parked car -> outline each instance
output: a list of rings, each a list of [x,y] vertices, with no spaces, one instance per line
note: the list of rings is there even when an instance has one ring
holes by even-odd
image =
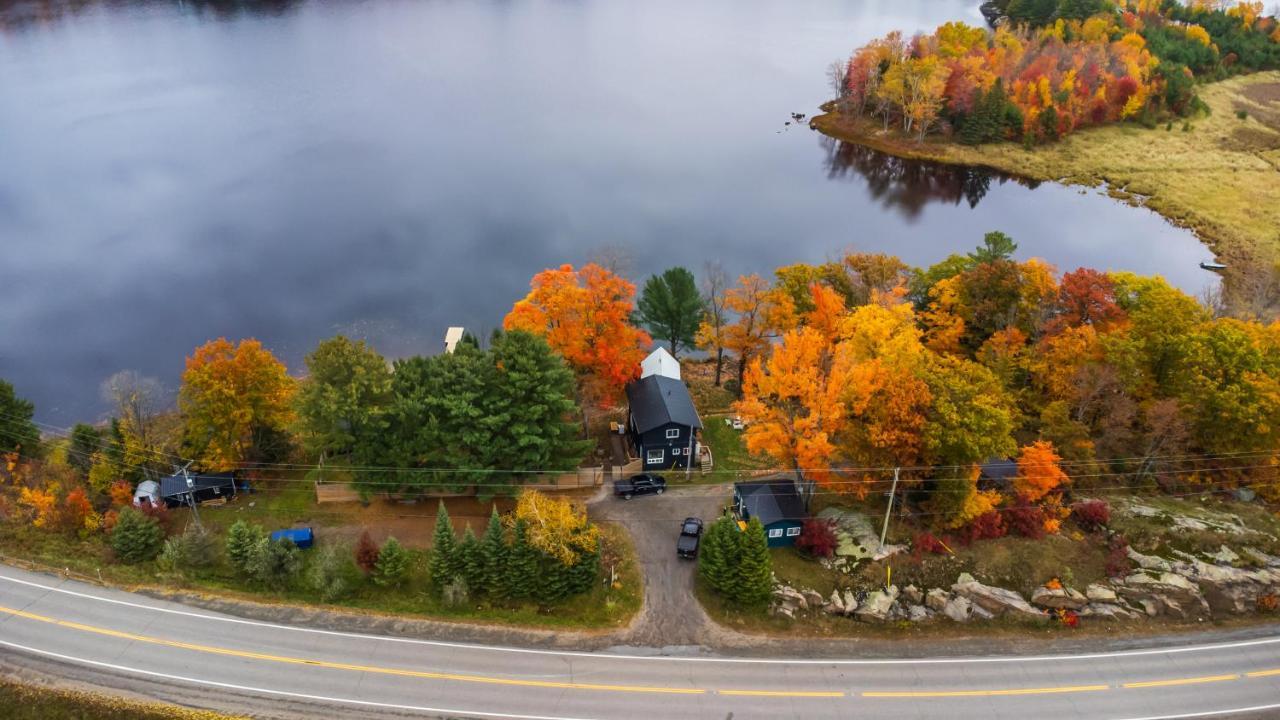
[[[653,494],[661,494],[665,491],[666,480],[660,476],[645,473],[632,476],[624,480],[614,481],[614,494],[621,497],[625,500],[630,500],[634,495]]]
[[[682,523],[680,535],[677,540],[677,556],[684,559],[696,559],[700,543],[700,538],[703,531],[703,523],[701,519],[696,517],[688,517]]]

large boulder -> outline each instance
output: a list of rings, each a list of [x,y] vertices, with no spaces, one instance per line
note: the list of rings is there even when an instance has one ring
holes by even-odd
[[[845,590],[843,594],[843,602],[846,615],[852,615],[858,608],[859,604],[855,595],[851,590]]]
[[[906,612],[907,619],[912,622],[918,622],[926,620],[931,617],[931,612],[923,605],[917,604],[907,605]]]
[[[1138,617],[1136,613],[1118,604],[1097,602],[1091,602],[1078,611],[1079,616],[1083,618],[1112,621],[1133,619]]]
[[[1164,572],[1168,572],[1172,569],[1169,561],[1161,557],[1142,554],[1129,547],[1127,550],[1128,558],[1134,562],[1139,568]]]
[[[902,589],[901,594],[903,601],[912,604],[921,604],[923,601],[923,594],[915,585],[909,585]]]
[[[973,605],[967,598],[960,596],[951,596],[943,607],[942,612],[945,616],[954,621],[962,623],[969,621],[972,615]]]
[[[936,612],[942,612],[951,597],[950,593],[940,588],[935,588],[928,591],[925,598],[925,604],[927,608]]]
[[[1042,585],[1034,590],[1031,597],[1031,604],[1044,608],[1078,610],[1087,604],[1088,598],[1083,594],[1073,589],[1062,586],[1054,588]]]
[[[804,595],[795,589],[785,585],[779,585],[774,587],[772,594],[773,601],[775,605],[784,606],[789,606],[793,610],[807,610],[809,606],[807,601]]]
[[[1042,611],[1030,605],[1020,594],[1011,590],[985,585],[974,580],[967,573],[961,575],[960,580],[952,588],[953,592],[968,599],[975,605],[982,608],[995,617],[1008,617],[1032,620],[1045,620],[1048,616]]]
[[[1197,585],[1181,575],[1171,572],[1137,572],[1124,579],[1122,584],[1116,585],[1116,591],[1120,597],[1142,606],[1148,615],[1165,615],[1185,619],[1208,616],[1211,610]]]
[[[823,605],[823,609],[827,614],[842,616],[846,614],[845,606],[838,590],[833,590],[827,603]]]
[[[1256,609],[1258,596],[1276,591],[1280,586],[1280,570],[1265,568],[1251,570],[1207,563],[1194,558],[1190,563],[1175,563],[1175,571],[1198,586],[1213,613],[1244,614]]]
[[[883,622],[889,619],[891,612],[899,594],[897,586],[890,585],[887,589],[874,591],[867,596],[855,612],[855,616],[861,620],[872,622]]]
[[[806,601],[807,607],[816,609],[822,606],[824,601],[823,596],[815,590],[806,589],[801,591],[801,594]]]
[[[1091,603],[1106,603],[1113,604],[1117,602],[1118,598],[1117,594],[1110,586],[1102,584],[1095,583],[1087,586],[1085,593],[1087,600]]]

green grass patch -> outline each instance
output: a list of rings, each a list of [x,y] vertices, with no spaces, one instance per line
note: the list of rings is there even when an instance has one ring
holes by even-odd
[[[4,717],[10,720],[150,720],[227,720],[233,716],[159,703],[143,702],[86,692],[35,686],[0,678],[0,707],[4,708]]]

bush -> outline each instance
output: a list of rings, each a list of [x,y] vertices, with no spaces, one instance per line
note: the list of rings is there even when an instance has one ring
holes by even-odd
[[[360,581],[361,572],[355,563],[352,554],[347,546],[339,545],[325,545],[314,554],[304,574],[305,582],[308,588],[317,594],[322,602],[332,602],[349,594]]]
[[[299,572],[302,563],[299,550],[291,540],[285,539],[280,541],[261,541],[256,544],[249,564],[250,574],[253,579],[271,589],[277,591],[285,589]]]
[[[1247,120],[1248,116],[1247,111],[1243,110],[1238,110],[1236,113],[1237,118],[1241,120]]]
[[[160,551],[164,535],[158,522],[131,507],[120,510],[111,534],[111,544],[117,558],[126,563],[133,564],[154,559]]]
[[[1122,535],[1116,534],[1111,537],[1106,558],[1105,571],[1108,577],[1121,577],[1127,575],[1133,567],[1132,562],[1128,555],[1128,542]]]
[[[959,533],[961,541],[967,545],[979,540],[988,539],[995,539],[1006,536],[1007,532],[1001,513],[996,510],[991,510],[979,516],[961,529]]]
[[[195,525],[189,525],[182,534],[166,540],[158,561],[162,569],[171,572],[180,572],[184,570],[205,568],[214,564],[217,559],[217,547],[216,540],[212,534]]]
[[[913,541],[912,545],[913,553],[918,555],[923,553],[938,554],[944,554],[948,552],[946,545],[939,539],[931,533],[925,532],[917,535]]]
[[[141,513],[151,518],[157,522],[166,536],[172,534],[174,518],[165,504],[151,505],[145,503],[137,508]]]
[[[1077,503],[1071,507],[1071,517],[1078,526],[1086,532],[1097,532],[1109,525],[1110,518],[1109,505],[1103,500],[1091,500]]]
[[[1043,538],[1045,534],[1045,522],[1046,516],[1044,510],[1040,507],[1024,503],[1006,509],[1004,520],[1008,529],[1019,536],[1036,540]]]
[[[366,530],[362,532],[355,549],[355,563],[366,576],[374,571],[380,551],[378,544],[373,540],[369,532]]]
[[[407,575],[409,566],[409,556],[407,550],[393,537],[389,537],[382,547],[376,564],[373,579],[378,585],[386,587],[398,587],[403,581]],[[441,585],[441,592],[445,586]]]
[[[811,518],[803,522],[801,533],[796,542],[797,549],[813,557],[830,558],[834,553],[838,544],[835,532],[835,525],[833,520]]]

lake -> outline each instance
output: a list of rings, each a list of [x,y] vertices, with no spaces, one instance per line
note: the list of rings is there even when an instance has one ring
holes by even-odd
[[[696,271],[716,259],[731,273],[768,272],[782,263],[822,261],[848,248],[895,253],[912,264],[928,264],[976,245],[987,230],[1004,230],[1020,243],[1019,257],[1040,256],[1066,271],[1082,265],[1160,274],[1192,293],[1213,281],[1196,263],[1211,256],[1188,232],[1092,191],[1046,184],[1035,187],[973,171],[908,163],[830,141],[789,119],[792,112],[812,114],[829,95],[824,68],[863,42],[897,27],[911,32],[954,19],[983,22],[970,0],[389,0],[234,3],[79,1],[0,2],[0,375],[37,404],[38,420],[61,426],[102,417],[98,383],[118,370],[133,369],[175,387],[186,355],[210,337],[258,337],[295,369],[317,341],[339,332],[365,338],[390,357],[437,351],[449,324],[487,334],[542,268],[607,256],[622,262],[635,281],[678,263]]]

